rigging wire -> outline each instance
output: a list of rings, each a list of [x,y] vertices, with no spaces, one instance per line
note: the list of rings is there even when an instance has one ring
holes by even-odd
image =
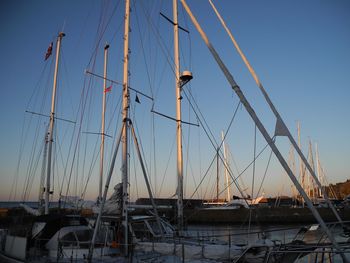
[[[144,60],[145,65],[146,69],[148,84],[150,89],[151,95],[151,97],[155,97],[154,96],[152,85],[152,82],[149,70],[149,67],[147,63],[145,51],[142,34],[141,33],[140,24],[139,20],[138,15],[136,15],[136,22],[138,31],[140,38],[141,49]],[[133,1],[136,14],[137,14],[137,7],[136,9],[135,1]]]
[[[254,191],[255,175],[256,161],[255,163],[256,157],[256,143],[257,127],[258,126],[254,125],[254,143],[253,158],[254,162],[253,163],[252,180],[251,197],[253,201],[254,198]],[[252,211],[253,210],[249,209],[249,215],[248,230],[247,234],[248,240],[250,235],[251,220],[252,215]]]
[[[52,68],[53,64],[52,60],[49,60],[52,62],[49,64],[49,62],[45,63],[43,68],[39,76],[39,78],[28,101],[26,108],[27,109],[30,107],[28,106],[32,104],[31,102],[33,98],[35,95],[36,91],[38,91],[40,83],[42,80],[44,76],[47,66],[47,65],[50,65],[50,68],[51,70],[48,70],[51,72]],[[38,104],[34,102],[33,105],[37,105]]]
[[[62,167],[64,167],[66,166],[64,161],[62,148],[62,144],[60,143],[59,136],[58,137],[56,132],[56,137],[55,142],[56,140],[56,146],[55,146],[57,150],[56,156],[59,156],[62,163]],[[57,178],[58,192],[60,189],[60,178],[59,173],[58,171],[60,170],[57,166]],[[53,185],[55,188],[55,184],[53,181]],[[55,192],[54,188],[53,191]]]
[[[162,180],[159,191],[158,195],[161,196],[161,193],[165,178],[165,177],[167,173],[168,167],[169,169],[170,160],[174,150],[176,141],[176,132],[173,136],[173,141],[170,151],[169,155],[168,155],[169,157],[167,162],[166,165],[163,175]],[[174,196],[173,194],[172,196]]]
[[[192,71],[192,48],[191,35],[189,31],[179,26],[180,30],[181,29],[180,31],[186,32],[186,34],[188,41],[188,47],[187,49],[189,54],[187,56],[184,51],[185,49],[180,46],[179,50],[180,50],[181,59],[187,70]],[[179,13],[181,13],[185,24],[185,27],[188,28],[188,24],[187,17],[185,14],[183,6],[181,4],[182,12]],[[181,41],[180,44],[181,46]],[[188,61],[187,59],[188,56]]]
[[[215,150],[216,149],[218,148],[217,146],[218,144],[211,130],[198,105],[194,99],[191,92],[190,91],[188,92],[190,96],[189,97],[185,89],[184,89],[182,90],[186,97],[198,120],[203,128],[203,129]],[[190,99],[191,97],[193,99],[191,100]],[[193,103],[191,102],[192,101],[193,101]],[[237,108],[236,111],[237,113]]]
[[[52,167],[52,171],[51,176],[52,178],[50,188],[52,189],[45,189],[50,193],[49,195],[50,203],[53,199],[53,194],[55,191],[55,174],[58,174],[58,167],[57,158],[53,158]],[[57,157],[58,156],[57,151],[58,151],[57,147],[58,143],[57,138],[58,138],[57,133],[57,124],[55,127],[54,136],[54,140],[57,143],[53,144],[53,155]]]
[[[171,53],[167,48],[165,44],[165,42],[161,36],[161,35],[158,30],[154,25],[152,22],[152,19],[151,19],[149,14],[144,10],[146,10],[145,6],[144,6],[141,1],[142,8],[143,7],[142,9],[149,24],[151,29],[152,29],[155,36],[158,41],[158,44],[164,56],[165,56],[169,66],[175,76],[174,61],[171,55],[170,55]]]
[[[118,97],[116,106],[115,105],[113,112],[109,115],[111,116],[109,122],[107,126],[107,130],[109,130],[112,124],[112,121],[116,115],[117,117],[116,122],[116,126],[114,130],[113,138],[116,138],[118,130],[118,124],[121,123],[120,118],[121,120],[121,116],[120,114],[116,114],[117,110],[118,108],[119,110],[122,100],[122,94],[120,93]],[[109,163],[111,162],[112,154],[113,156],[114,149],[115,148],[111,147],[110,158]],[[108,105],[109,99],[108,97],[107,100],[106,106]]]
[[[31,159],[31,166],[28,172],[27,178],[26,178],[24,191],[22,199],[24,201],[28,200],[29,194],[30,194],[33,183],[35,176],[34,176],[37,170],[38,164],[39,163],[43,147],[44,146],[40,146],[39,149],[40,149],[35,159],[34,154],[33,152],[33,159]]]
[[[38,150],[38,148],[41,149],[41,147],[38,147],[39,133],[39,124],[38,124],[34,135],[34,139],[32,143],[31,152],[28,163],[28,167],[24,184],[24,188],[23,197],[22,196],[23,201],[27,200],[30,191],[29,189],[31,188],[30,183],[33,179],[32,178],[34,175],[36,170],[36,166],[38,162],[39,157],[35,157],[35,152],[39,151],[38,155],[40,156],[41,150]],[[36,121],[39,122],[39,121],[40,120]],[[36,159],[37,161],[34,160]]]
[[[190,197],[190,199],[193,197],[198,190],[201,185],[206,177],[208,173],[216,158],[216,157],[215,155],[212,159],[212,160],[209,165],[201,180],[196,188]]]
[[[201,145],[200,141],[201,137],[200,134],[201,136],[201,129],[197,129],[198,131],[198,153],[199,167],[200,181],[204,180],[203,179],[202,173],[203,175],[202,170],[201,153],[201,149],[200,145]],[[202,187],[199,194],[200,198],[204,199],[204,196],[202,192]]]
[[[88,82],[85,77],[84,84],[82,94],[82,98],[80,103],[81,109],[80,119],[76,142],[74,148],[73,159],[69,173],[68,179],[68,183],[66,189],[66,195],[65,200],[67,197],[69,190],[75,160],[79,151],[80,141],[80,137],[83,122],[84,118],[84,114],[87,107],[88,100],[84,99],[84,93],[85,97],[91,92],[92,86],[92,78],[89,78]],[[108,6],[101,3],[101,9],[98,26],[95,39],[96,39],[95,48],[92,55],[89,60],[88,65],[92,64],[92,68],[95,68],[97,53],[99,47],[103,36],[111,20],[112,14],[109,18],[107,22],[103,19],[106,17],[105,14],[108,10]],[[84,156],[86,157],[86,146],[85,148],[85,152]],[[83,164],[86,162],[84,157]],[[78,163],[75,167],[78,169]],[[83,166],[83,174],[84,172],[84,164]],[[78,177],[78,170],[76,174]],[[116,9],[115,6],[113,13]],[[89,118],[87,122],[89,124]],[[91,104],[91,98],[90,101]],[[87,144],[84,145],[87,146]]]
[[[134,149],[135,148],[131,147],[132,154],[133,158],[132,157],[133,162],[134,178],[135,182],[136,196],[137,200],[139,197],[138,182],[137,178],[136,167],[136,160],[135,156]]]
[[[254,159],[236,178],[233,177],[232,172],[231,170],[229,173],[232,180],[232,181],[229,186],[227,186],[224,190],[228,189],[226,188],[233,184],[234,183],[241,193],[242,194],[243,193],[236,181],[251,165],[255,163],[255,161],[266,148],[269,145],[267,144],[263,149]],[[211,139],[210,138],[203,124],[203,123],[199,117],[199,115],[193,105],[189,99],[189,97],[187,94],[185,89],[184,88],[184,93],[192,108],[197,117],[198,120],[203,128],[203,129],[208,137],[214,148],[216,150],[215,145]],[[239,102],[236,108],[233,118],[232,118],[228,128],[224,137],[225,138],[228,132],[233,121],[235,115],[241,103]],[[201,184],[208,173],[208,169],[207,171],[203,179],[200,183]],[[209,169],[216,158],[214,157],[210,165]],[[194,100],[194,105],[196,105],[198,109],[199,107],[195,102]],[[219,156],[222,161],[223,159],[220,153]],[[216,148],[221,148],[222,142],[221,143],[219,147]],[[197,187],[194,193],[197,191],[198,191],[198,187]],[[204,118],[202,114],[200,116]],[[220,192],[221,195],[223,191]],[[192,198],[194,194],[191,195]]]
[[[103,21],[103,19],[107,16],[105,15],[108,10],[108,6],[103,4],[105,3],[102,0],[101,5],[101,9],[98,26],[96,33],[96,38],[95,36],[96,41],[95,43],[95,47],[89,60],[88,65],[95,64],[96,56],[98,52],[102,39],[113,17],[116,10],[119,5],[120,1],[118,3],[113,10],[112,13],[107,21],[106,23],[104,19]],[[104,22],[107,24],[104,25]]]
[[[145,155],[144,148],[143,147],[140,139],[138,139],[138,141],[141,153],[143,160],[147,160],[145,159]],[[138,130],[138,125],[136,124],[136,120],[134,120],[133,124],[132,124],[134,128],[135,132],[136,130],[136,136],[137,134],[138,138],[142,138],[140,136],[139,128]],[[149,170],[147,164],[148,163],[144,161],[145,170],[146,170],[149,175]],[[149,180],[152,178],[150,177],[152,176],[148,175]],[[152,192],[155,193],[155,191],[156,190],[152,189]],[[156,183],[157,182],[153,183],[156,184]],[[151,186],[152,188],[152,185]]]
[[[58,122],[55,129],[57,132],[55,132],[56,136],[56,147],[58,147],[58,151],[60,154],[62,165],[63,171],[62,180],[60,180],[60,174],[61,173],[57,172],[58,178],[57,177],[58,193],[59,193],[58,198],[59,200],[61,195],[62,191],[63,184],[65,180],[66,173],[70,158],[74,136],[71,137],[68,149],[66,161],[63,155],[62,144],[66,139],[70,135],[74,135],[77,127],[75,122],[70,122],[74,124],[73,128],[69,133],[69,127],[72,127],[68,125],[63,133],[61,128],[59,129]],[[61,66],[63,67],[64,73],[66,77],[61,77],[60,80],[65,80],[65,83],[61,85],[65,87],[64,91],[72,91],[72,89],[69,80],[69,75],[64,50],[62,50],[61,55]],[[70,98],[69,103],[70,101],[71,112],[77,112],[74,109],[74,104],[72,100],[73,96],[71,93],[69,96],[64,96]],[[62,100],[57,106],[57,110],[66,108]],[[75,181],[75,187],[77,190],[78,180],[78,172]],[[63,97],[63,93],[63,89],[59,89],[61,96],[59,97]],[[58,129],[61,132],[62,136],[58,136]],[[62,137],[62,143],[60,143],[59,137]],[[76,189],[74,195],[77,195]],[[62,170],[57,168],[58,170]],[[77,118],[77,116],[74,117]]]
[[[190,169],[192,177],[195,186],[196,184],[197,186],[196,180],[194,176],[193,168],[192,167],[189,156],[190,142],[190,135],[191,127],[189,127],[189,130],[187,138],[187,146],[184,139],[183,141],[185,145],[187,158],[186,159],[186,163],[185,168],[186,166],[185,172],[186,176],[188,174],[188,171],[186,170]],[[187,181],[188,177],[188,176],[184,177],[186,178],[186,184],[184,188],[184,195],[186,196]],[[188,111],[189,113],[190,116],[190,111]],[[189,116],[189,120],[190,122],[190,118]]]
[[[186,153],[187,155],[185,167],[186,167],[185,174],[188,174],[188,169],[192,170],[191,171],[192,178],[194,182],[195,186],[196,184],[196,180],[194,176],[193,170],[191,165],[191,161],[189,157],[189,153],[190,147],[191,137],[192,125],[190,125],[186,127],[188,127],[187,138],[187,145],[186,149],[187,149]],[[189,102],[187,111],[188,113],[188,123],[191,123],[192,116],[191,105]],[[186,99],[190,100],[194,100],[194,98],[192,94],[191,83],[189,83],[189,91],[187,92],[191,93],[191,97]],[[186,184],[184,188],[184,192],[186,196],[187,182],[188,176],[186,176]],[[183,142],[185,142],[185,138],[183,138]],[[196,114],[195,117],[196,118],[197,118]],[[200,125],[196,125],[194,126],[198,126]]]
[[[233,180],[237,181],[253,164],[266,149],[269,145],[268,142],[259,152],[256,156],[256,158],[250,162],[242,172],[241,172],[235,177],[232,176],[230,168],[228,171],[229,171],[229,174]],[[233,181],[228,185],[230,186],[234,183]],[[219,193],[222,194],[225,189],[226,191],[226,187],[224,190]],[[274,138],[273,136],[273,142],[274,140],[275,136]]]
[[[68,76],[64,78],[61,77],[60,79],[65,80],[64,86],[68,88],[65,88],[66,91],[70,92],[74,89],[70,88],[72,87],[69,81],[70,77],[69,76],[69,72],[66,61],[65,57],[65,53],[64,49],[61,49],[61,56],[60,54],[61,60],[61,65],[63,68],[64,72],[64,76]],[[74,108],[74,104],[72,100],[73,96],[73,95],[68,93],[69,95],[70,96],[65,96],[65,98],[69,97],[69,101],[71,109],[71,112],[75,112]],[[67,107],[63,106],[63,100],[61,100],[62,103],[61,108],[65,109]],[[58,106],[60,106],[59,104]]]
[[[187,67],[191,72],[192,70],[192,44],[191,35],[189,32],[186,34],[188,41],[188,49],[187,49],[189,53],[188,57],[189,57],[188,63],[188,67]],[[182,15],[185,26],[185,28],[189,29],[188,17],[185,13],[183,5],[180,5],[182,10],[182,12],[180,12]],[[186,62],[185,58],[187,57],[185,56],[183,56],[183,60]],[[183,50],[185,49],[181,49],[179,50]]]
[[[211,143],[215,150],[221,148],[222,142],[221,142],[219,147],[216,147],[216,145],[218,145],[215,140],[215,145],[209,134],[207,130],[203,124],[203,122],[204,121],[206,123],[204,117],[203,116],[200,111],[198,106],[194,99],[194,105],[196,105],[200,114],[200,116],[199,115],[193,105],[187,94],[186,90],[184,88],[184,93],[197,118]],[[226,138],[226,135],[231,126],[239,108],[239,105],[242,103],[240,102],[239,102],[235,110],[226,133],[225,136]],[[239,188],[232,175],[231,173],[230,175],[233,181],[236,185]],[[213,136],[211,131],[210,131],[209,127],[206,128],[208,128],[211,135]],[[192,96],[191,92],[189,92],[190,95]],[[201,117],[204,119],[202,122]],[[222,157],[220,155],[220,157],[222,161]],[[214,161],[215,157],[215,155],[213,159]],[[204,178],[203,179],[201,182],[203,182]],[[197,187],[196,192],[198,189]],[[207,171],[206,174],[207,176]]]
[[[151,131],[152,135],[153,149],[152,148],[153,155],[154,175],[155,187],[154,192],[156,198],[157,196],[157,177],[157,164],[156,159],[157,161],[156,154],[156,138],[155,121],[155,117],[153,113],[151,118],[152,120],[152,126]],[[150,163],[152,163],[151,161]]]
[[[116,105],[111,113],[109,119],[106,126],[106,131],[110,130],[110,128],[113,122],[113,120],[116,115],[117,109],[120,107],[122,95],[120,93],[118,97],[117,95],[117,101]],[[92,171],[91,173],[89,173],[85,182],[85,183],[82,184],[83,186],[81,193],[81,198],[84,199],[85,197],[88,186],[89,183],[92,175]],[[109,96],[107,96],[106,105],[107,110],[109,108],[108,106],[110,103],[111,97]],[[119,122],[120,124],[120,114],[117,114],[117,121],[116,119],[117,127]],[[112,138],[116,138],[116,134],[118,130],[119,129],[115,129],[115,131],[112,137]],[[111,153],[109,156],[112,158],[113,153],[114,149],[115,148],[111,147]],[[98,161],[97,160],[98,159],[94,158],[94,162]],[[111,161],[112,160],[110,158],[109,162],[110,163]]]
[[[132,151],[134,170],[134,174],[136,190],[136,194],[137,198],[139,197],[138,184],[138,182],[136,172],[136,162],[135,151],[133,147],[130,147],[131,152]],[[131,125],[133,126],[137,137],[140,138],[139,129],[138,131],[138,126],[136,123],[136,117],[135,119],[136,113],[136,103],[134,103],[133,106],[132,117],[133,115],[132,123]],[[142,157],[145,161],[144,154],[144,153],[140,139],[138,139]],[[146,161],[145,163],[144,161],[145,168],[147,172],[149,174]],[[151,176],[148,176],[149,179],[152,187]],[[154,192],[155,192],[155,190],[151,191]],[[132,141],[131,139],[130,137],[130,141]]]
[[[163,61],[163,65],[159,67],[160,63],[161,63],[162,54],[159,50],[158,48],[153,48],[153,46],[149,44],[149,52],[150,56],[149,57],[154,59],[153,70],[152,68],[153,74],[152,78],[155,90],[152,92],[154,92],[154,96],[157,96],[158,92],[159,92],[162,85],[161,85],[165,76],[165,71],[167,67],[167,61],[165,60]],[[161,22],[161,17],[158,15],[154,16],[157,18],[155,22],[156,23],[155,27],[159,30]],[[148,30],[148,36],[149,40],[154,39],[153,35],[151,30]],[[156,6],[154,8],[156,11],[161,10],[164,3],[164,1],[161,1],[158,10]],[[157,74],[159,68],[162,70]],[[156,53],[152,56],[152,51]],[[159,79],[158,83],[156,82],[157,78]],[[155,118],[154,114],[153,117]]]
[[[60,181],[58,177],[58,189],[59,195],[58,193],[59,206],[62,195],[64,184],[66,182],[67,172],[68,168],[70,164],[69,161],[71,160],[70,156],[75,153],[72,153],[74,142],[75,139],[79,140],[79,136],[77,136],[79,128],[79,124],[75,121],[71,123],[75,124],[74,125],[72,130],[71,131],[71,137],[69,145],[67,151],[66,160],[64,160],[61,147],[61,145],[58,140],[58,135],[57,138],[57,144],[60,148],[63,170],[63,174],[61,182]],[[61,58],[61,63],[63,67],[65,73],[68,77],[68,70],[65,58],[64,52],[62,49]],[[77,113],[74,117],[75,120],[77,120],[79,115],[79,110],[81,106],[81,100],[78,106],[77,110],[74,110],[73,103],[71,99],[70,101],[71,111]],[[68,80],[69,79],[67,76],[67,83],[63,86],[67,86],[66,90],[71,91],[70,84]],[[63,140],[68,136],[68,126],[62,136]],[[62,104],[58,104],[58,107],[64,108],[66,107]],[[73,159],[71,165],[73,165],[74,161]],[[71,94],[69,97],[73,97]],[[76,173],[78,177],[78,171]],[[76,180],[76,185],[77,183],[77,178]],[[66,78],[62,78],[60,79],[64,79]]]
[[[92,159],[92,160],[87,177],[85,183],[82,184],[83,188],[82,186],[80,193],[82,199],[84,199],[88,185],[90,181],[91,177],[93,173],[93,168],[95,167],[98,157],[100,153],[100,151],[99,149],[96,153],[96,149],[100,143],[96,140],[95,146],[93,151],[91,152],[95,153],[95,155]],[[112,116],[109,121],[107,126],[107,130],[108,130],[112,122],[112,118],[114,114],[112,114]],[[114,112],[115,114],[116,109],[118,106],[120,102],[120,98],[118,104],[117,102],[117,107],[115,108]],[[109,98],[107,98],[106,106],[107,106]],[[114,139],[115,137],[115,133],[113,137]]]
[[[26,199],[29,193],[30,188],[31,188],[30,184],[32,184],[33,180],[32,175],[35,173],[36,169],[35,167],[37,162],[36,160],[32,158],[29,162],[29,169],[27,169],[27,178],[24,180],[28,183],[26,183],[25,192],[23,196],[25,200]],[[25,140],[24,132],[24,128],[25,124],[24,122],[22,130],[21,141],[19,159],[17,165],[17,170],[15,178],[17,178],[14,182],[13,185],[12,190],[10,195],[14,193],[15,196],[16,194],[17,185],[18,181],[18,175],[19,173],[22,156],[23,151],[21,149],[23,149]],[[35,131],[32,149],[32,153],[36,151],[37,147],[34,146],[35,141],[39,140],[38,139],[38,128],[36,133]],[[31,103],[33,100],[35,92],[34,91],[30,97],[27,108]],[[40,79],[42,78],[43,74],[46,70],[47,66],[50,63],[45,63],[45,66],[41,73]],[[34,104],[39,105],[38,103],[34,103]],[[43,108],[43,103],[41,108]],[[51,64],[52,66],[52,62],[51,60]],[[40,122],[37,123],[40,124]],[[41,100],[44,101],[46,100]],[[11,200],[11,195],[10,198]]]
[[[146,54],[140,27],[139,16],[137,15],[138,11],[136,6],[137,6],[133,0],[134,9],[135,7],[137,27],[139,36],[140,36],[141,48],[142,53],[144,62],[146,69],[148,83],[152,98],[154,97],[153,84],[154,84],[151,78],[151,76],[149,66],[146,59]],[[155,117],[153,113],[152,116],[152,129],[151,133],[152,138],[151,143],[153,142],[153,151],[154,177],[154,181],[153,185],[152,183],[150,184],[154,186],[154,193],[156,197],[157,195],[157,170],[155,146],[156,142],[155,137],[155,126],[154,121]],[[159,49],[155,49],[157,55]],[[154,102],[152,102],[152,107],[153,109]],[[150,175],[150,182],[151,180],[152,179]],[[149,171],[151,172],[153,170],[152,169]],[[152,165],[149,167],[152,168]],[[152,164],[152,161],[150,163]],[[136,180],[136,175],[135,178]]]
[[[14,179],[12,183],[8,201],[15,200],[17,195],[18,180],[20,168],[22,157],[24,145],[26,140],[24,138],[24,131],[27,130],[28,132],[28,129],[25,129],[25,115],[22,122],[21,136],[19,149],[19,155],[18,153],[19,158],[18,158],[15,172],[14,177]]]
[[[87,172],[87,181],[89,181],[93,173],[94,169],[95,166],[99,157],[100,151],[100,144],[98,140],[96,140],[93,151],[92,150],[93,156],[92,155],[91,160],[88,171]],[[82,193],[84,188],[82,187],[80,191],[80,193]]]
[[[31,129],[28,127],[34,126],[33,121],[32,115],[29,119],[27,131],[24,141],[21,142],[20,151],[18,163],[17,175],[16,177],[18,178],[20,170],[19,168],[23,155],[26,142],[32,141],[32,143],[28,161],[27,165],[26,174],[23,187],[22,198],[23,201],[27,200],[30,193],[31,186],[29,185],[32,180],[35,174],[36,169],[35,153],[40,150],[40,146],[38,150],[38,146],[39,134],[41,129],[42,119],[38,118],[36,122],[36,126],[35,130],[33,134],[33,140],[28,140],[29,132]],[[42,112],[45,105],[45,99],[42,99],[40,104],[37,102],[40,94],[42,98],[47,98],[48,94],[48,88],[44,88],[44,92],[40,92],[40,84],[43,80],[43,74],[49,63],[50,67],[49,68],[51,72],[53,69],[53,64],[52,59],[50,65],[49,62],[45,63],[44,68],[40,77],[40,78],[35,87],[30,100],[34,99],[34,94],[36,94],[35,99],[34,105],[40,105],[39,111]],[[48,87],[50,81],[47,77],[45,87]]]
[[[267,173],[270,163],[273,151],[271,149],[267,165],[265,169],[265,170],[261,183],[256,196],[259,196],[260,194],[260,192],[261,190],[266,177]]]
[[[174,74],[175,74],[174,69],[174,63],[172,63],[173,59],[168,49],[167,49],[164,41],[158,30],[159,29],[155,29],[154,24],[150,18],[150,15],[146,8],[142,9],[147,20],[154,35],[155,35],[161,50],[165,56],[168,63],[170,67]],[[146,58],[144,46],[142,38],[140,38],[141,40],[141,44],[143,56],[144,57],[147,70],[147,73],[148,81],[151,89],[151,78],[149,69],[148,65],[146,61]],[[137,17],[137,22],[138,30],[141,37],[141,35],[140,24],[138,18]],[[154,160],[156,160],[155,155],[154,156]],[[154,91],[150,91],[153,93],[154,95]],[[155,138],[155,135],[153,135],[153,138]],[[164,69],[166,67],[163,67],[163,71]],[[155,142],[155,141],[156,140],[152,141]],[[160,74],[163,75],[165,74]]]
[[[91,87],[91,77],[89,80],[87,85],[86,83],[87,81],[85,77],[84,84],[82,94],[82,99],[81,97],[79,108],[81,108],[80,112],[79,123],[77,131],[77,138],[74,146],[72,159],[71,166],[69,172],[65,196],[65,202],[67,199],[67,197],[69,190],[70,183],[73,171],[75,159],[76,159],[78,152],[79,154],[78,147],[79,149],[81,135],[82,125],[84,118],[84,112],[85,114],[87,100],[84,100],[84,93],[88,94],[89,90],[89,87]],[[78,165],[76,167],[78,170]],[[63,186],[62,189],[63,191]]]

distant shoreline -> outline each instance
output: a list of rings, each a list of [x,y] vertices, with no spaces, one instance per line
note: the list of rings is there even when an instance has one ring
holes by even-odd
[[[25,204],[33,208],[38,208],[38,201],[28,201],[24,202],[20,201],[0,201],[0,208],[19,208],[20,206],[20,204]],[[50,203],[50,207],[58,207],[58,202],[56,201]]]

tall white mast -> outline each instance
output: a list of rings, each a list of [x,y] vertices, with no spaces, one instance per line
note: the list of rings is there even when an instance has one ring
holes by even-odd
[[[299,177],[300,183],[303,189],[305,189],[305,174],[304,163],[303,163],[301,158],[299,155],[299,159],[300,179]],[[297,123],[298,142],[298,146],[301,151],[302,147],[301,149],[301,143],[300,126],[300,122]],[[302,198],[302,205],[304,208],[304,201]]]
[[[53,85],[52,96],[51,105],[50,120],[50,124],[48,134],[48,139],[49,137],[48,144],[49,142],[48,149],[47,170],[46,186],[45,193],[45,214],[49,214],[49,206],[50,192],[51,184],[50,186],[51,168],[52,151],[53,135],[54,126],[55,112],[55,102],[57,83],[59,60],[61,42],[62,38],[66,35],[62,32],[60,32],[57,38],[56,59],[54,76]]]
[[[219,202],[219,149],[220,151],[219,147],[217,147],[216,154],[216,202]]]
[[[123,219],[122,224],[124,232],[124,254],[128,256],[128,213],[127,209],[129,196],[128,195],[128,139],[129,131],[127,122],[129,117],[129,88],[128,84],[129,46],[129,38],[130,16],[130,0],[125,0],[125,4],[124,39],[124,45],[123,84],[123,91],[122,116],[125,127],[125,129],[123,129],[122,138],[123,145],[122,150],[122,177],[123,193],[122,216]]]
[[[222,130],[222,139],[223,145],[224,163],[225,169],[224,169],[226,185],[227,201],[228,202],[230,202],[231,198],[230,191],[230,180],[228,174],[228,168],[227,155],[227,151],[224,139],[224,133]]]
[[[318,180],[319,180],[321,184],[321,188],[322,188],[322,184],[324,180],[323,179],[321,170],[321,166],[319,158],[318,147],[317,143],[315,144],[316,156],[316,162],[317,172]],[[322,197],[322,189],[318,189],[318,193],[317,191],[318,197]]]
[[[178,17],[177,0],[173,0],[173,11],[174,33],[174,58],[175,66],[174,64],[175,78],[176,105],[176,122],[177,128],[176,126],[177,146],[177,183],[178,181],[177,188],[177,207],[178,211],[177,215],[178,229],[181,232],[183,229],[183,163],[182,140],[182,136],[181,113],[181,86],[180,79],[179,56],[179,51],[178,28]]]
[[[314,181],[311,176],[311,174],[309,174],[308,179],[308,185],[309,193],[309,197],[315,198],[315,190]],[[309,161],[311,168],[312,166],[313,171],[315,171],[315,168],[313,156],[312,145],[311,140],[309,140]]]
[[[45,138],[45,144],[43,154],[42,171],[40,180],[39,193],[39,197],[38,201],[39,205],[38,209],[40,213],[41,214],[42,214],[45,204],[44,193],[45,195],[45,177],[46,173],[47,157],[48,136],[48,134],[46,131]]]
[[[295,174],[296,174],[295,160],[294,155],[294,149],[292,145],[290,145],[289,156],[288,163],[291,168],[291,169],[294,175]],[[297,199],[297,193],[296,189],[294,185],[292,185],[291,188],[293,198]]]
[[[98,203],[100,203],[102,199],[102,190],[103,178],[104,158],[104,150],[105,130],[105,112],[106,104],[105,106],[106,101],[106,97],[107,73],[108,51],[109,46],[107,43],[104,48],[104,73],[103,88],[102,109],[101,131],[101,135],[100,156],[100,167],[99,186],[99,190]]]

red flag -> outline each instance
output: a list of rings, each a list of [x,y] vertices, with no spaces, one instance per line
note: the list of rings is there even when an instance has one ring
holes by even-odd
[[[45,61],[50,57],[52,53],[53,43],[52,41],[49,46],[45,55]]]
[[[112,85],[108,87],[103,91],[106,93],[111,91],[112,87]]]

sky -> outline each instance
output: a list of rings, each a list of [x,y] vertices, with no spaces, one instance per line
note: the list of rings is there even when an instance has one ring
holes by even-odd
[[[76,121],[75,125],[62,121],[57,121],[56,155],[54,188],[57,195],[61,185],[71,185],[69,191],[63,190],[61,194],[80,195],[87,181],[86,199],[96,198],[98,181],[98,154],[99,136],[89,135],[85,132],[99,132],[102,94],[102,80],[84,73],[86,68],[102,76],[103,69],[103,47],[107,41],[110,45],[108,77],[117,81],[122,81],[123,22],[124,2],[120,1],[77,0],[73,1],[14,0],[0,2],[0,91],[0,200],[21,199],[26,177],[33,180],[25,198],[36,201],[41,166],[39,146],[47,123],[47,118],[25,113],[26,110],[48,115],[53,77],[54,55],[44,62],[44,56],[50,42],[55,43],[58,32],[64,31],[67,35],[63,38],[57,104],[57,117]],[[350,178],[349,102],[350,90],[348,79],[350,74],[350,2],[345,0],[329,1],[324,0],[296,1],[225,1],[214,2],[260,79],[276,107],[295,138],[297,134],[296,125],[300,122],[303,153],[307,156],[309,140],[318,148],[321,163],[329,183],[343,182]],[[209,165],[215,156],[215,150],[205,133],[212,133],[214,139],[219,142],[222,130],[226,130],[234,115],[234,120],[225,140],[231,153],[230,165],[236,175],[243,171],[254,158],[254,144],[257,154],[266,144],[260,134],[255,135],[254,125],[242,106],[238,106],[238,100],[179,2],[179,23],[191,33],[180,32],[180,58],[181,70],[190,69],[195,77],[184,89],[182,104],[184,121],[198,123],[195,114],[205,115],[199,128],[192,125],[183,125],[185,197],[211,197],[215,187],[215,165]],[[152,109],[170,116],[175,116],[172,27],[158,12],[172,18],[171,1],[132,1],[129,75],[130,86],[154,98],[153,102],[139,94],[141,104],[134,103],[135,93],[131,92],[131,116],[142,147],[150,180],[156,196],[165,197],[172,196],[176,188],[175,122],[150,113]],[[275,120],[259,91],[207,1],[189,0],[188,4],[251,104],[271,135],[273,135]],[[267,195],[291,194],[291,183],[273,156],[264,179],[270,151],[266,150],[257,161],[254,170],[251,165],[241,177],[245,188],[254,195],[263,181],[262,191]],[[107,132],[112,138],[107,138],[105,168],[109,165],[116,135],[120,127],[120,86],[114,84],[107,98],[106,120]],[[133,198],[145,196],[145,192],[135,153],[130,149],[130,185]],[[277,138],[277,143],[288,161],[289,144],[285,138]],[[115,168],[112,185],[120,181],[120,168]],[[39,152],[32,160],[29,156],[34,149]],[[194,98],[190,104],[186,97],[190,93]],[[203,130],[204,120],[210,129]],[[194,192],[202,178],[204,183]],[[197,111],[192,108],[193,104],[199,105]],[[296,172],[299,164],[295,156]]]

